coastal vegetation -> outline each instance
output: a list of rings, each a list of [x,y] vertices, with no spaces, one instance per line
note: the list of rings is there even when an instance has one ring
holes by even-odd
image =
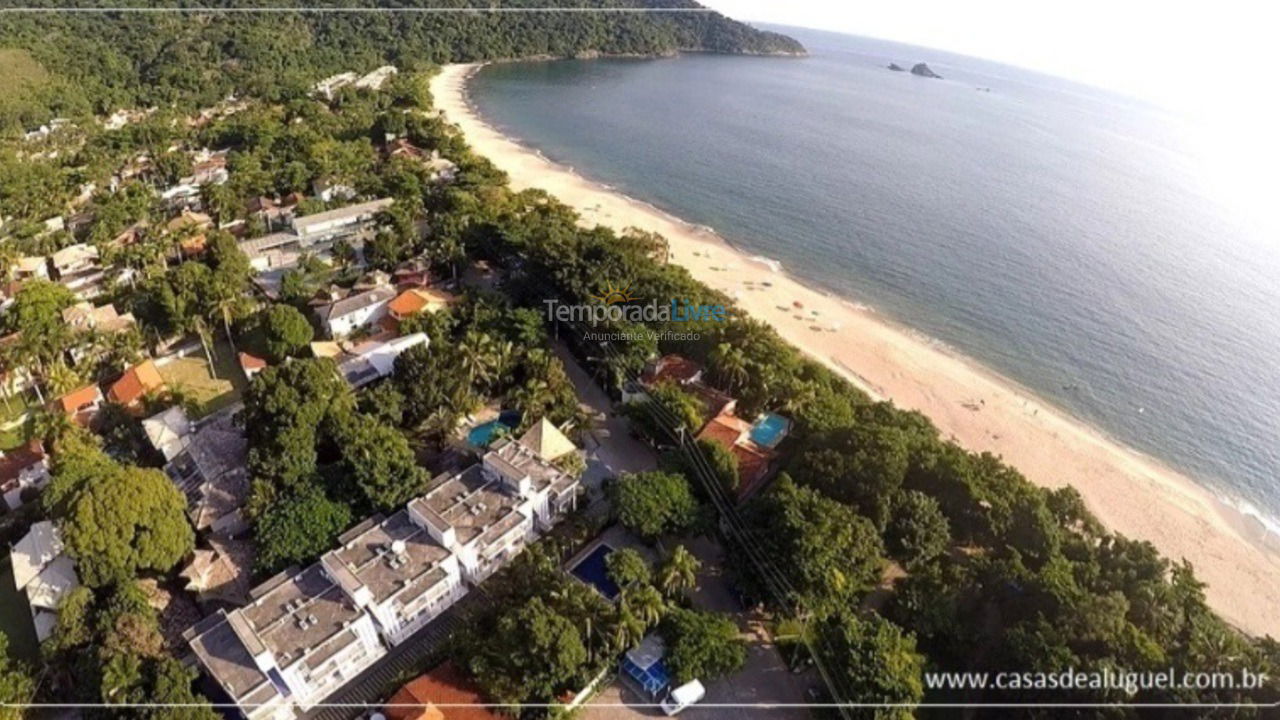
[[[0,21],[0,66],[9,70],[3,77],[15,92],[0,92],[0,133],[41,124],[55,116],[107,115],[121,108],[159,107],[181,111],[210,106],[231,94],[281,102],[303,98],[317,79],[343,72],[393,64],[406,69],[421,69],[429,64],[538,56],[664,55],[682,51],[775,54],[802,54],[803,46],[785,35],[757,30],[712,12],[636,13],[512,13],[479,11],[448,13],[260,13],[234,14],[189,11],[181,14],[7,13]],[[635,7],[695,10],[701,7],[691,0],[514,0],[501,7]],[[380,4],[391,10],[424,6],[470,8],[474,3],[446,0],[428,3],[390,1]],[[103,6],[94,0],[31,0],[26,7]],[[251,0],[221,0],[200,4],[207,9],[260,6]],[[324,6],[366,8],[369,2],[338,0]],[[301,0],[283,0],[276,7],[309,6]],[[151,7],[183,7],[184,3],[166,0]]]
[[[833,690],[841,699],[878,701],[885,691],[858,675],[868,647],[903,658],[879,657],[886,667],[965,671],[1060,667],[1239,671],[1277,666],[1276,643],[1242,635],[1211,613],[1190,567],[1161,557],[1153,546],[1102,529],[1073,489],[1039,489],[994,455],[969,452],[942,438],[926,417],[876,401],[783,341],[771,328],[733,312],[728,323],[647,324],[650,335],[623,321],[592,329],[619,339],[606,350],[582,338],[578,350],[610,377],[633,378],[653,351],[641,337],[696,332],[699,340],[661,342],[657,352],[678,352],[706,364],[712,378],[735,378],[740,414],[771,408],[796,417],[795,444],[786,476],[731,515],[727,544],[744,591],[778,611],[807,618],[815,657],[827,667]],[[654,261],[649,245],[602,227],[582,229],[574,213],[538,190],[496,196],[472,222],[466,245],[510,272],[509,290],[530,306],[552,297],[565,304],[584,303],[607,287],[627,287],[638,297],[680,297],[694,303],[733,303],[690,277],[683,268]],[[1140,690],[1135,701],[1176,703],[1189,697],[1265,701],[1278,693],[1274,681],[1261,689]],[[648,401],[650,433],[667,432],[667,442],[678,443],[685,413],[659,389]],[[977,694],[933,690],[926,699],[940,701],[1024,702],[1027,694],[989,689]],[[687,475],[712,502],[719,497],[715,469],[700,461],[685,465]],[[840,620],[881,585],[892,589],[882,610]],[[920,683],[885,677],[905,703],[926,698]],[[828,642],[824,626],[840,630],[847,643]],[[1080,690],[1070,700],[1118,696]],[[893,560],[906,574],[886,583]],[[1213,660],[1205,653],[1209,647],[1231,648]],[[682,444],[686,458],[696,443]]]

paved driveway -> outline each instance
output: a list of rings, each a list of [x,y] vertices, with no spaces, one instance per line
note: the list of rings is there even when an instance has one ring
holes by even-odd
[[[587,444],[587,469],[582,478],[584,485],[593,493],[598,493],[604,479],[626,472],[639,472],[657,469],[657,459],[653,450],[630,435],[626,419],[615,413],[611,400],[560,341],[553,345],[556,354],[562,361],[578,396],[580,403],[603,420],[590,430]]]
[[[732,613],[749,644],[746,664],[737,674],[707,683],[707,696],[702,702],[680,713],[681,720],[749,720],[755,718],[778,718],[801,720],[809,717],[808,711],[800,707],[771,707],[773,703],[804,704],[804,689],[810,680],[807,675],[795,675],[788,670],[765,630],[760,618],[741,610],[724,576],[718,543],[707,538],[698,538],[686,542],[686,546],[702,561],[697,590],[692,594],[696,605],[705,609]],[[593,699],[582,711],[586,720],[623,720],[634,718],[664,716],[660,708],[642,706],[650,701],[643,697],[628,683],[618,679]]]

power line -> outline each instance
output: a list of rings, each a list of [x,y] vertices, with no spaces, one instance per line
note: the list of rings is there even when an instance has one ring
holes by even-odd
[[[714,471],[697,442],[690,439],[684,427],[665,406],[652,397],[644,385],[637,385],[645,399],[642,405],[656,422],[692,461],[693,472],[712,501],[723,523],[722,527],[746,554],[778,606],[799,616],[803,614],[802,598],[786,577],[770,560],[754,539],[716,476]],[[812,644],[813,636],[806,631],[801,637],[843,717],[847,717],[847,703],[843,703],[841,695],[853,697],[827,668],[822,656]],[[607,341],[599,341],[599,347],[608,359],[616,361],[622,357]],[[815,638],[834,656],[833,648],[823,635]],[[582,323],[568,321],[571,327],[582,331]],[[632,374],[626,381],[636,382],[639,374]]]

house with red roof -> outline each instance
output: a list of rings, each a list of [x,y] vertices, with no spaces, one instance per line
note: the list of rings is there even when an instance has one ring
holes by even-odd
[[[761,447],[751,439],[752,424],[733,414],[732,409],[720,413],[707,422],[697,435],[697,439],[711,441],[726,447],[732,454],[737,462],[739,478],[738,497],[743,499],[748,493],[752,492],[766,479],[772,462],[777,454],[771,449]]]
[[[484,706],[485,701],[477,685],[452,662],[445,662],[427,673],[407,683],[388,700],[383,712],[389,720],[505,720],[506,716]]]
[[[138,407],[147,395],[157,393],[165,388],[165,383],[154,362],[149,359],[128,369],[108,390],[108,400],[128,408]]]
[[[267,361],[260,357],[244,352],[238,352],[238,360],[246,379],[251,381],[255,375],[265,369],[268,365]]]
[[[452,294],[439,290],[428,288],[412,288],[402,292],[389,303],[387,308],[389,315],[399,321],[421,312],[435,313],[452,305],[457,300]]]
[[[87,427],[100,409],[104,401],[103,394],[97,385],[91,384],[59,397],[55,401],[56,405],[77,424],[83,427]]]

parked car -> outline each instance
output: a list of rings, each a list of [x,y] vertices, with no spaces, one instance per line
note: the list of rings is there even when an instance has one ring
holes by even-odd
[[[672,690],[661,703],[661,707],[665,714],[669,716],[675,715],[704,698],[706,693],[705,688],[700,681],[696,679]]]

